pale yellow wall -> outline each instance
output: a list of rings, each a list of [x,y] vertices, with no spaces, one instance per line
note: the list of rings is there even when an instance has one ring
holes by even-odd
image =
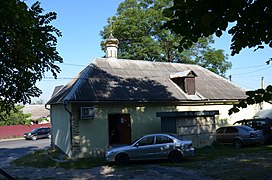
[[[217,119],[217,126],[230,125],[237,121],[238,120],[253,118],[253,117],[260,109],[261,108],[259,104],[254,104],[256,105],[251,105],[246,108],[242,109],[237,113],[232,113],[234,114],[228,115],[228,113],[229,109],[233,107],[232,105],[216,105],[196,106],[179,106],[177,107],[178,111],[195,111],[214,110],[219,110],[219,115]],[[262,107],[266,109],[268,108],[272,108],[272,105],[268,103],[263,103]]]
[[[94,119],[91,119],[79,120],[79,124],[80,142],[80,148],[81,152],[78,157],[83,157],[87,155],[94,155],[94,156],[98,155],[102,155],[104,149],[108,143],[108,121],[107,123],[108,116],[107,112],[101,112],[101,110],[96,108],[96,114]]]
[[[170,106],[150,105],[144,106],[140,106],[126,105],[128,106],[120,105],[113,105],[109,106],[101,105],[96,105],[95,112],[95,118],[93,119],[79,120],[79,128],[80,152],[79,157],[83,157],[91,155],[97,156],[98,155],[103,155],[103,153],[108,144],[108,114],[122,113],[126,114],[130,114],[131,122],[131,130],[132,141],[136,139],[145,134],[153,133],[157,133],[161,131],[161,118],[156,116],[157,112],[189,111],[219,110],[219,116],[216,116],[217,123],[217,127],[223,125],[229,124],[233,124],[237,120],[248,118],[252,118],[259,109],[259,107],[255,105],[242,110],[238,113],[236,113],[230,116],[228,115],[228,111],[233,105],[217,105],[195,106]],[[66,112],[65,118],[64,116],[57,113],[55,113],[55,118],[63,120],[57,121],[57,127],[60,127],[62,129],[56,134],[62,135],[63,139],[56,139],[55,141],[67,152],[70,147],[69,137],[69,116]],[[65,112],[64,108],[58,107],[56,110],[56,112]],[[86,104],[82,106],[94,106]],[[56,117],[61,116],[63,117]]]
[[[126,113],[130,114],[131,120],[131,125],[132,141],[144,134],[155,133],[160,132],[161,127],[160,126],[160,118],[156,116],[156,112],[160,111],[162,108],[147,107],[149,108],[129,106],[125,108],[114,105],[113,107],[109,107],[101,106],[96,108],[96,118],[92,120],[80,120],[80,128],[79,126],[80,131],[81,147],[81,156],[90,155],[100,155],[104,150],[108,144],[108,114],[122,113],[126,114]]]
[[[71,147],[70,136],[70,117],[68,113],[64,108],[64,105],[51,105],[50,112],[51,121],[52,141],[54,145],[55,145],[68,155],[71,155],[71,150],[70,152]],[[68,107],[70,110],[69,106]]]

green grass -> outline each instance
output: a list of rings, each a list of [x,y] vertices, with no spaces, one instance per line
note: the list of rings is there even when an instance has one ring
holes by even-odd
[[[54,167],[56,165],[55,161],[47,157],[45,151],[44,151],[39,150],[32,153],[17,159],[14,161],[12,162],[17,166],[28,166],[40,168]]]
[[[260,146],[249,147],[238,149],[236,149],[231,146],[222,146],[216,145],[214,146],[206,147],[201,149],[197,149],[196,152],[195,157],[185,159],[182,163],[178,164],[178,166],[199,171],[205,175],[218,179],[264,179],[264,177],[272,177],[272,145]]]
[[[46,151],[44,150],[39,150],[32,153],[17,159],[12,162],[17,166],[25,166],[41,168],[56,167],[61,167],[67,169],[84,169],[105,165],[106,162],[105,162],[104,158],[89,158],[73,160],[71,159],[65,158],[60,161],[56,161],[53,159],[58,159],[59,155],[57,151],[53,150]]]

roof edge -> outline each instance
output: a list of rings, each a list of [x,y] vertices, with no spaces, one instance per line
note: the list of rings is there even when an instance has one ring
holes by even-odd
[[[231,104],[239,102],[239,99],[235,99],[231,100],[202,100],[196,101],[196,100],[178,101],[124,101],[117,100],[115,101],[72,101],[66,100],[65,103],[75,103],[88,104],[92,103],[97,104],[103,104],[107,103],[111,104],[118,103],[130,104],[135,103],[143,103],[147,104],[149,103],[153,103],[174,104],[172,103],[178,104],[182,106],[184,105],[185,106],[189,105],[194,106],[203,105],[222,105]],[[48,104],[46,105],[57,105],[64,104],[64,102],[57,102]]]

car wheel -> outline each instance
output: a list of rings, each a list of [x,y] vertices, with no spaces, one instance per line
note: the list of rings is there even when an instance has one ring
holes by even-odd
[[[37,140],[37,136],[36,135],[32,136],[31,140],[32,139],[33,140]]]
[[[182,157],[182,156],[181,152],[177,151],[172,151],[169,155],[168,157],[169,161],[173,163],[177,163],[181,161]]]
[[[118,165],[122,166],[130,164],[129,163],[129,156],[127,154],[121,153],[123,154],[118,154],[115,159],[115,163]]]
[[[242,141],[238,139],[235,139],[233,143],[233,146],[237,149],[241,148],[242,146]]]

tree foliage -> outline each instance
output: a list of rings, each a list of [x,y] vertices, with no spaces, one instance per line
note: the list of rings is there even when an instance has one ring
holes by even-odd
[[[272,48],[272,26],[270,22],[272,15],[272,2],[265,0],[192,0],[188,1],[182,0],[174,0],[174,3],[172,7],[165,9],[164,14],[170,18],[165,24],[164,26],[183,37],[180,44],[185,48],[189,47],[193,42],[197,42],[198,38],[204,38],[214,34],[219,37],[220,37],[227,28],[229,24],[235,22],[235,24],[227,32],[232,36],[230,49],[232,50],[232,55],[238,54],[242,49],[247,47],[250,48],[254,47],[259,48],[263,48],[263,44],[267,44]]]
[[[31,123],[31,118],[30,120],[31,114],[23,114],[23,112],[22,110],[24,106],[15,106],[15,108],[8,113],[4,112],[0,112],[0,115],[2,119],[0,122],[0,126],[15,125],[27,125]]]
[[[174,0],[173,6],[169,7],[164,10],[164,15],[170,19],[163,26],[177,34],[183,37],[180,42],[182,47],[185,49],[189,48],[193,43],[198,41],[199,38],[204,38],[214,34],[219,37],[227,30],[228,26],[232,23],[232,27],[226,32],[232,36],[230,49],[232,50],[231,55],[239,54],[242,49],[247,48],[255,48],[255,50],[264,48],[264,44],[272,48],[272,25],[270,22],[272,18],[272,5],[271,1],[265,0],[188,0],[190,1],[182,0]],[[265,89],[260,89],[247,92],[248,98],[235,105],[230,109],[229,114],[239,111],[239,108],[244,108],[248,105],[265,101],[270,103],[272,99],[272,89],[270,85]],[[270,65],[271,59],[265,62]]]
[[[51,71],[55,78],[60,71],[59,67],[55,65],[55,62],[63,62],[56,49],[57,37],[61,37],[61,32],[50,24],[51,21],[56,19],[56,13],[52,12],[42,14],[43,10],[40,6],[39,2],[34,3],[30,8],[23,2],[19,0],[0,0],[0,50],[0,112],[5,111],[9,112],[12,109],[16,103],[24,103],[22,104],[30,103],[32,97],[37,97],[41,94],[41,90],[36,87],[35,83],[43,78],[45,71]]]
[[[245,108],[249,105],[258,104],[258,103],[267,102],[271,102],[272,98],[272,86],[270,85],[269,85],[265,88],[267,89],[258,89],[254,91],[250,91],[246,92],[246,93],[248,97],[246,99],[242,100],[237,104],[233,105],[233,106],[229,111],[229,115],[231,115],[233,113],[239,112],[240,110],[240,108]]]
[[[126,0],[120,4],[117,10],[116,16],[111,17],[114,23],[109,23],[100,33],[100,34],[104,40],[108,38],[111,32],[113,33],[114,37],[119,39],[118,58],[131,59],[137,59],[151,61],[157,61],[176,62],[183,63],[198,64],[224,77],[225,71],[231,67],[231,63],[227,61],[227,55],[224,54],[223,50],[216,50],[209,45],[214,42],[212,36],[201,38],[196,43],[192,44],[191,48],[186,51],[182,52],[179,51],[180,45],[179,43],[182,37],[165,29],[162,28],[163,23],[169,19],[162,15],[163,9],[172,5],[173,1],[171,0],[162,0],[158,1],[150,0]],[[105,49],[104,44],[102,40],[101,46],[104,51]]]

